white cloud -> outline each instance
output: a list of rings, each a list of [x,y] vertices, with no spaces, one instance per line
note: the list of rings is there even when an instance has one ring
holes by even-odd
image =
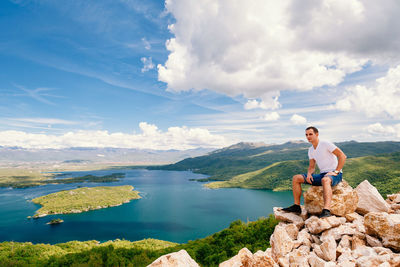
[[[280,115],[276,112],[273,112],[265,114],[264,119],[267,121],[275,121],[279,119],[280,117]]]
[[[155,65],[153,64],[152,59],[151,57],[147,58],[146,57],[142,57],[141,60],[144,66],[143,67],[141,70],[142,73],[146,72],[152,69],[154,69]]]
[[[151,49],[151,45],[149,41],[144,37],[141,39],[144,46],[146,50],[150,50]]]
[[[88,131],[82,130],[74,132],[69,132],[61,135],[36,134],[19,131],[0,131],[0,146],[17,146],[27,148],[55,148],[78,147],[105,147],[151,149],[162,150],[175,149],[182,150],[200,147],[223,147],[231,144],[227,139],[220,135],[211,134],[207,129],[182,127],[171,127],[165,132],[159,130],[157,126],[142,121],[139,125],[141,132],[137,134],[111,133],[107,131]]]
[[[358,85],[353,87],[347,88],[344,96],[336,103],[336,107],[341,110],[348,111],[352,110],[365,113],[367,116],[371,117],[385,115],[395,118],[400,118],[400,65],[395,68],[390,69],[385,77],[377,79],[375,86],[369,87]]]
[[[259,101],[255,99],[249,99],[244,106],[245,109],[248,110],[260,108],[263,109],[273,109],[271,110],[277,109],[281,107],[281,105],[278,100],[278,98],[277,96],[273,98],[270,98],[266,101]]]
[[[278,96],[277,92],[281,90],[308,90],[322,86],[334,86],[340,83],[347,74],[360,70],[369,61],[373,63],[394,65],[399,63],[398,43],[400,42],[400,7],[395,0],[389,0],[382,2],[370,0],[306,0],[302,1],[290,0],[275,1],[271,0],[254,0],[250,2],[242,0],[208,0],[202,1],[166,0],[166,8],[175,18],[177,22],[169,27],[174,36],[165,43],[170,53],[167,61],[162,65],[158,65],[159,80],[168,83],[168,90],[173,91],[201,90],[205,88],[231,96],[242,95],[250,99],[261,99],[265,102]]]
[[[400,136],[400,124],[384,126],[380,123],[374,123],[376,124],[371,124],[366,127],[366,131],[370,134],[380,136],[395,136],[399,138]]]
[[[297,114],[294,114],[291,118],[290,120],[293,124],[298,125],[306,125],[307,123],[307,119],[304,117]]]

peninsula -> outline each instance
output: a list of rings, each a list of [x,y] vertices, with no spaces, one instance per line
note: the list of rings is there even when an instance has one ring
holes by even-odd
[[[137,199],[141,198],[138,191],[133,191],[134,186],[128,185],[122,186],[110,186],[88,187],[77,188],[77,189],[61,191],[33,199],[32,202],[43,206],[37,211],[33,218],[43,217],[47,215],[56,214],[81,213],[86,211],[110,207],[117,206],[128,202],[133,199]]]

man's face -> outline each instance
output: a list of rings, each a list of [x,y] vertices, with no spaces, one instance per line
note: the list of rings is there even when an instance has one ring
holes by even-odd
[[[316,134],[317,133],[313,133],[315,132],[311,129],[307,130],[306,131],[306,137],[308,141],[308,142],[312,143],[314,141],[318,138],[318,133]]]

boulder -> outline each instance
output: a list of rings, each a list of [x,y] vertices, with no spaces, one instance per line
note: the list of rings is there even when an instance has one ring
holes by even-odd
[[[392,248],[397,251],[400,251],[400,214],[390,214],[383,212],[371,212],[364,216],[364,223],[366,230],[367,234],[379,237],[382,240],[383,246]]]
[[[288,224],[284,226],[286,231],[291,239],[294,240],[296,240],[299,233],[299,230],[295,224],[291,223],[292,224]]]
[[[332,188],[332,193],[333,193],[331,205],[331,213],[335,215],[343,217],[344,216],[355,211],[357,206],[358,201],[358,197],[356,191],[351,188],[346,181],[342,181],[342,182]],[[323,196],[323,190],[322,186],[311,186],[304,194],[304,199],[305,207],[308,213],[313,214],[318,214],[322,211],[324,203]]]
[[[281,208],[275,207],[273,209],[274,214],[276,219],[280,221],[292,223],[296,225],[299,229],[304,226],[304,221],[302,217],[293,213],[289,212],[282,211]]]
[[[294,242],[293,241],[288,234],[285,229],[285,227],[277,225],[275,228],[274,233],[271,235],[270,242],[272,250],[272,255],[275,261],[291,252],[294,246]]]
[[[398,194],[393,194],[387,195],[388,200],[393,203],[398,203],[396,204],[400,203],[400,193],[396,193]]]
[[[363,220],[363,216],[362,216],[355,212],[347,214],[346,213],[345,217],[348,222],[353,222],[355,220]]]
[[[332,228],[331,224],[324,218],[321,219],[315,216],[312,216],[304,222],[308,230],[311,234],[318,234],[328,229]]]
[[[322,253],[323,257],[322,258],[327,261],[335,261],[336,259],[336,251],[337,245],[335,239],[331,236],[327,238],[320,246]]]
[[[370,212],[388,212],[390,207],[390,206],[383,198],[375,187],[370,184],[366,179],[355,188],[358,195],[358,203],[356,211],[361,214],[364,215]]]
[[[269,253],[261,251],[256,252],[254,255],[246,248],[242,248],[238,253],[238,254],[230,259],[219,264],[219,267],[231,267],[252,266],[278,267],[277,266],[277,265],[274,261],[269,255]]]
[[[383,246],[381,241],[379,239],[369,235],[366,235],[366,240],[368,245],[372,247],[381,247]]]
[[[356,236],[354,236],[352,237],[351,246],[352,250],[355,250],[359,247],[364,246],[366,245],[366,241]]]
[[[320,239],[323,243],[325,241],[327,237],[332,236],[336,239],[334,240],[339,240],[341,239],[343,235],[347,235],[351,236],[355,234],[356,232],[356,231],[352,226],[351,224],[346,223],[342,225],[341,225],[338,227],[332,228],[328,230],[323,232],[320,237]]]
[[[289,266],[305,267],[309,267],[308,258],[308,252],[310,251],[305,251],[300,249],[296,249],[294,250],[288,254],[289,262]]]
[[[191,267],[199,267],[199,266],[190,256],[187,252],[187,251],[182,249],[178,252],[167,254],[160,257],[148,266],[149,267],[178,267],[182,266]]]
[[[307,230],[307,229],[304,228],[298,233],[297,238],[294,242],[294,246],[295,248],[299,247],[303,245],[309,247],[311,246],[311,236]]]

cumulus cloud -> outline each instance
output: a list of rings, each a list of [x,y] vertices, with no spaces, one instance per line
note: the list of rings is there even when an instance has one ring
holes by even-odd
[[[369,87],[358,85],[353,87],[347,88],[343,97],[336,102],[336,107],[341,110],[348,111],[353,110],[364,113],[370,117],[385,115],[394,118],[400,118],[400,65],[395,68],[390,69],[385,77],[377,79],[374,86]]]
[[[271,110],[277,109],[281,107],[281,105],[278,100],[278,97],[273,97],[275,98],[270,98],[266,101],[259,101],[255,99],[249,99],[244,106],[245,109],[248,110],[260,108],[263,109],[273,109]]]
[[[380,123],[376,123],[374,124],[368,125],[366,129],[367,132],[373,135],[380,136],[393,136],[400,137],[400,124],[384,126]]]
[[[103,147],[126,148],[149,149],[163,150],[174,149],[182,150],[200,147],[223,147],[231,144],[227,139],[220,135],[211,134],[207,129],[182,127],[170,127],[167,131],[163,132],[155,125],[142,122],[139,125],[141,132],[137,134],[115,133],[110,133],[107,131],[86,131],[82,130],[74,132],[69,132],[62,135],[36,134],[19,131],[0,131],[0,146],[15,146],[27,148],[50,148],[85,147]]]
[[[152,69],[154,69],[155,65],[153,64],[152,59],[151,57],[147,58],[146,57],[142,57],[141,60],[143,64],[143,68],[141,70],[142,73],[146,72]]]
[[[280,115],[276,112],[272,112],[265,114],[264,119],[264,120],[269,121],[275,121],[279,119],[280,117]]]
[[[298,125],[306,125],[307,123],[307,119],[304,117],[297,114],[294,114],[291,118],[290,120],[293,124]]]
[[[400,6],[396,0],[379,1],[367,0],[306,0],[302,1],[290,0],[275,1],[271,0],[254,0],[250,2],[242,0],[208,0],[202,1],[166,0],[166,9],[175,17],[176,22],[168,27],[174,36],[165,43],[170,53],[164,65],[158,65],[159,80],[167,83],[169,91],[201,90],[205,88],[231,96],[242,95],[250,99],[262,99],[265,103],[279,96],[279,90],[308,90],[322,86],[334,86],[340,83],[347,74],[360,70],[367,62],[391,64],[399,64],[398,45],[400,41]]]

